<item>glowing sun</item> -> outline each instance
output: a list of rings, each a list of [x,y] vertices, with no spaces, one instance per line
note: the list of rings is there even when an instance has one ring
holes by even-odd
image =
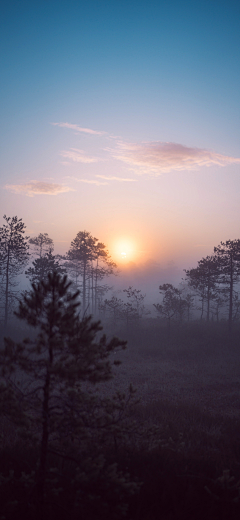
[[[115,260],[116,258],[116,262],[121,261],[125,262],[126,260],[131,262],[131,261],[135,260],[136,256],[136,248],[135,241],[129,238],[122,237],[114,241],[113,248],[113,256]]]

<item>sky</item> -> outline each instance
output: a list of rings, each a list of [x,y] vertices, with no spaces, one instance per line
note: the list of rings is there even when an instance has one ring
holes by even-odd
[[[16,215],[26,223],[28,236],[46,233],[54,240],[56,253],[65,253],[78,232],[86,230],[106,244],[112,257],[120,266],[129,261],[139,265],[153,261],[162,266],[174,263],[181,269],[196,266],[197,261],[213,252],[213,247],[226,240],[240,238],[240,109],[239,102],[240,80],[240,2],[235,0],[168,1],[138,0],[100,1],[4,0],[1,5],[0,35],[1,41],[0,119],[1,123],[0,166],[0,226],[4,214],[10,217]]]

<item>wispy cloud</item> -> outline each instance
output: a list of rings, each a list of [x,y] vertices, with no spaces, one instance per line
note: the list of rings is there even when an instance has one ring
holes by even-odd
[[[204,149],[188,147],[177,143],[159,142],[127,143],[119,141],[115,150],[109,150],[113,157],[126,163],[139,173],[147,173],[159,175],[163,172],[169,172],[175,170],[190,170],[197,169],[202,166],[210,167],[214,165],[221,166],[225,166],[231,164],[240,163],[240,159],[219,154],[215,152]]]
[[[70,179],[77,182],[81,182],[94,185],[108,185],[108,183],[106,182],[101,182],[97,180],[91,179],[85,179],[79,178],[72,176],[66,176],[66,178]]]
[[[92,129],[81,127],[77,124],[73,124],[66,122],[60,122],[58,123],[51,123],[52,125],[73,130],[77,132],[81,132],[93,135],[103,135],[107,133],[103,131],[97,131]]]
[[[106,185],[109,183],[105,182],[100,182],[96,180],[80,179],[75,179],[79,182],[87,183],[88,184],[102,185]]]
[[[112,181],[127,182],[136,182],[136,179],[128,178],[124,178],[113,176],[96,175],[96,177]]]
[[[67,186],[62,185],[54,183],[42,182],[43,181],[32,180],[30,182],[18,185],[5,185],[5,189],[7,189],[15,193],[20,194],[24,194],[31,197],[35,195],[57,195],[65,192],[74,191],[73,189]]]
[[[85,163],[86,164],[90,163],[94,163],[98,162],[102,160],[101,158],[87,156],[84,151],[79,149],[73,148],[72,148],[68,151],[62,151],[60,155],[65,158],[69,159],[75,162]]]

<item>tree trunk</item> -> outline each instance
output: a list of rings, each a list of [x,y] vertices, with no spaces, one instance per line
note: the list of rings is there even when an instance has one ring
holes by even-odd
[[[83,266],[83,313],[85,312],[86,302],[86,262],[84,259]]]
[[[98,276],[98,257],[97,259],[96,271],[95,282],[95,315],[97,315],[97,292]]]
[[[6,328],[8,320],[8,305],[9,287],[9,275],[10,257],[10,249],[8,245],[7,265],[6,266],[6,277],[5,296],[5,313],[4,324],[4,328]]]
[[[230,261],[230,285],[229,304],[229,331],[231,334],[232,330],[232,321],[233,303],[233,259],[231,254]]]
[[[46,473],[47,461],[48,450],[49,428],[49,411],[50,389],[51,369],[53,362],[53,348],[52,344],[53,334],[53,326],[51,323],[49,334],[49,346],[48,351],[49,357],[46,371],[45,382],[43,390],[44,396],[42,406],[42,435],[40,453],[40,458],[39,469],[37,479],[37,492],[39,504],[39,519],[42,520],[44,519],[44,510]]]
[[[210,314],[210,289],[208,284],[207,295],[207,322],[209,322]]]

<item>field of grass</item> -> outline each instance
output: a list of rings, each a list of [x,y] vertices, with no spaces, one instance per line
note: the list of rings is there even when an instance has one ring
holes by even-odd
[[[113,369],[115,376],[109,383],[101,383],[96,391],[108,396],[117,391],[126,391],[131,383],[136,390],[135,398],[139,401],[128,409],[128,421],[136,425],[127,445],[120,444],[114,459],[123,471],[127,469],[134,479],[142,483],[139,493],[130,498],[126,520],[213,520],[239,519],[240,515],[240,329],[236,326],[230,339],[225,323],[203,323],[198,322],[174,326],[169,329],[158,320],[147,320],[138,328],[120,328],[114,333],[122,339],[128,339],[127,350],[113,354],[113,359],[120,359],[121,365]],[[13,453],[18,440],[16,432],[1,420],[2,449],[0,461],[6,460],[2,453]],[[108,519],[99,511],[94,520]],[[15,516],[10,516],[5,520],[15,520]],[[61,518],[67,518],[63,512]]]

